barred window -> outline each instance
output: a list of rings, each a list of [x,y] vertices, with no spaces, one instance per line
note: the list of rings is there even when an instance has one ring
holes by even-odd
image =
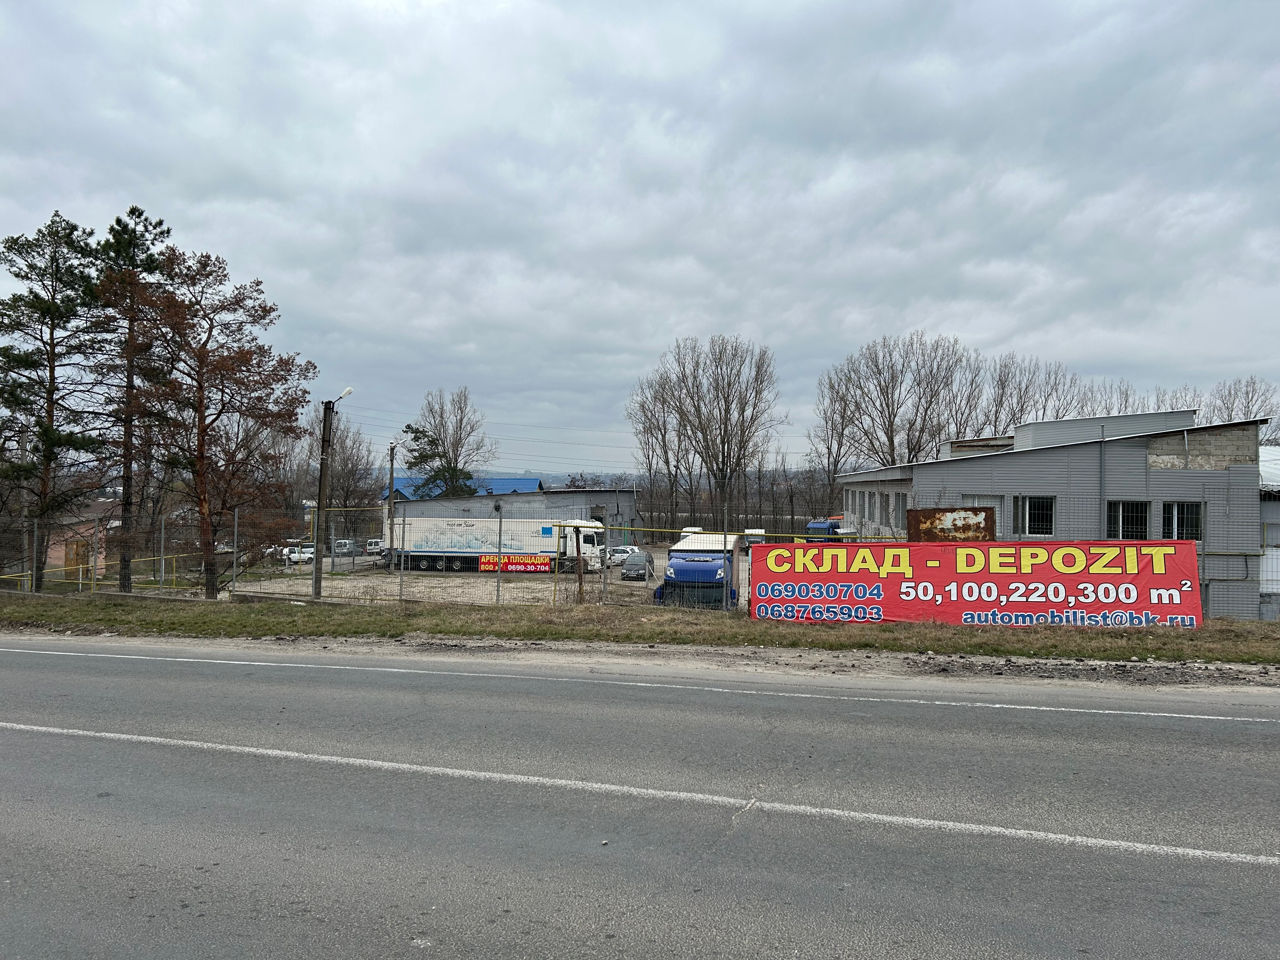
[[[1202,505],[1198,502],[1164,502],[1163,507],[1162,539],[1203,540]]]
[[[1014,496],[1014,535],[1037,536],[1052,536],[1054,532],[1055,498],[1050,496]]]
[[[1149,503],[1142,501],[1107,501],[1107,537],[1111,539],[1143,540],[1148,538]]]

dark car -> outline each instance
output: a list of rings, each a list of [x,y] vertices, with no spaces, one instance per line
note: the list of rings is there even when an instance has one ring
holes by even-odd
[[[622,563],[620,578],[624,580],[636,580],[646,582],[654,576],[654,559],[651,553],[644,551],[638,551],[629,555]]]

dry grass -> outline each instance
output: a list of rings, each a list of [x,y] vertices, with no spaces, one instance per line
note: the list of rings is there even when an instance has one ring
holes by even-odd
[[[105,595],[61,597],[9,594],[0,596],[0,627],[41,629],[79,634],[99,632],[185,637],[342,636],[400,637],[410,633],[549,641],[559,639],[657,644],[701,644],[951,653],[1120,660],[1134,657],[1173,661],[1195,660],[1249,663],[1280,663],[1280,624],[1214,619],[1197,630],[1046,627],[954,627],[936,624],[802,625],[752,621],[742,614],[627,606],[482,606],[436,603],[356,605],[278,601],[235,603]]]

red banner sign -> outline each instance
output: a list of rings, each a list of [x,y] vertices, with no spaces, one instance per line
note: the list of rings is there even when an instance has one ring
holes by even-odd
[[[1193,541],[1107,541],[1099,542],[881,543],[762,544],[751,546],[751,618],[808,622],[934,621],[953,624],[1109,626],[1116,627],[1197,627],[1202,620],[1196,549]]]
[[[547,573],[551,572],[551,557],[544,555],[523,555],[501,554],[501,566],[502,572],[532,572]],[[478,569],[482,572],[494,572],[498,570],[499,555],[480,555]]]

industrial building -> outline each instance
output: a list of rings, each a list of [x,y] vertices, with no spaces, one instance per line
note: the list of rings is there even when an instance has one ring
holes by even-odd
[[[844,529],[861,537],[906,538],[906,510],[919,507],[993,507],[998,540],[1180,539],[1197,541],[1203,606],[1206,616],[1276,619],[1279,586],[1275,570],[1263,581],[1264,544],[1280,545],[1280,488],[1269,493],[1260,482],[1258,429],[1269,421],[1265,418],[1197,426],[1195,409],[1020,424],[1011,435],[944,442],[937,460],[842,474]],[[1271,519],[1263,526],[1263,508]]]

